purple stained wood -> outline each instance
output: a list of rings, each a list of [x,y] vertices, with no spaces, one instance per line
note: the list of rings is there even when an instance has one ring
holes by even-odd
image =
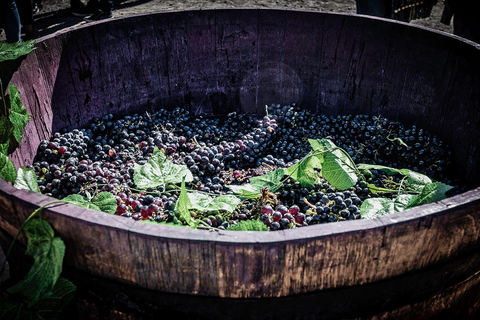
[[[12,81],[21,91],[22,100],[33,117],[27,126],[24,140],[12,157],[17,166],[31,163],[39,142],[64,126],[73,128],[85,125],[93,117],[109,113],[119,116],[162,108],[187,108],[194,114],[222,114],[230,112],[262,113],[266,104],[299,102],[305,108],[329,114],[364,113],[388,117],[432,131],[453,147],[453,161],[458,175],[476,187],[480,179],[478,142],[480,138],[480,48],[452,36],[391,21],[347,15],[316,12],[264,9],[224,9],[160,13],[113,20],[81,27],[38,40],[39,48],[22,62]],[[442,264],[473,252],[479,248],[480,192],[479,188],[447,200],[378,219],[345,222],[271,233],[225,232],[216,233],[148,224],[66,205],[46,209],[46,215],[67,245],[66,264],[91,274],[158,291],[238,298],[281,297],[382,281]],[[16,190],[0,180],[0,227],[13,235],[30,211],[50,200],[46,197]],[[0,66],[1,79],[8,77],[9,69]]]

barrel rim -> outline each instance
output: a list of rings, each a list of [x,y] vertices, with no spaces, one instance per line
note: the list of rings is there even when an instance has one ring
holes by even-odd
[[[454,39],[472,46],[479,50],[480,50],[480,44],[474,42],[465,38],[444,31],[410,23],[391,19],[355,13],[346,13],[304,9],[299,9],[272,7],[231,7],[219,8],[213,7],[211,8],[197,8],[166,10],[162,10],[138,14],[132,14],[109,19],[90,22],[63,29],[54,33],[36,39],[36,43],[41,43],[52,38],[96,25],[107,24],[118,21],[130,19],[141,18],[158,15],[177,13],[208,12],[231,11],[237,10],[240,11],[268,11],[289,12],[306,13],[332,15],[345,16],[343,17],[377,20],[393,24],[402,25],[409,28],[416,28],[424,31],[431,32]]]
[[[226,230],[210,231],[174,226],[147,223],[90,209],[81,208],[71,204],[57,204],[44,208],[47,212],[72,218],[85,223],[102,224],[106,227],[129,233],[160,238],[166,238],[174,240],[243,244],[251,244],[274,243],[286,241],[307,241],[320,238],[334,236],[342,234],[386,228],[405,223],[410,223],[434,216],[442,215],[454,209],[480,201],[480,187],[441,201],[416,207],[400,212],[371,219],[364,219],[314,225],[307,227],[270,232],[248,231],[230,231]],[[0,178],[0,188],[1,192],[23,200],[33,207],[38,208],[50,202],[51,197],[26,190],[17,189]]]

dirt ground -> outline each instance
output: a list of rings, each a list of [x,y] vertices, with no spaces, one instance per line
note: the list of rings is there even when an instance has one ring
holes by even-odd
[[[114,11],[113,10],[114,17],[122,17],[135,14],[170,10],[187,9],[241,7],[267,7],[280,8],[303,9],[347,13],[355,14],[356,10],[355,0],[299,0],[295,1],[285,0],[185,0],[181,1],[177,0],[115,0]],[[39,31],[41,36],[47,35],[62,29],[85,23],[81,18],[73,17],[69,10],[70,0],[42,0],[43,7],[42,10],[34,16],[36,26]],[[444,7],[443,1],[439,0],[437,4],[434,8],[430,17],[426,19],[412,21],[412,24],[422,25],[423,26],[452,33],[452,27],[440,23],[440,18]]]

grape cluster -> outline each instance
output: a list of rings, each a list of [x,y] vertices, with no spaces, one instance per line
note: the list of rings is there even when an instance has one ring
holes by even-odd
[[[310,150],[308,139],[328,138],[348,153],[356,163],[371,163],[400,168],[409,168],[426,174],[438,180],[444,179],[450,155],[447,147],[435,136],[413,126],[408,128],[401,124],[382,117],[359,115],[326,116],[293,105],[272,105],[267,108],[267,114],[260,117],[233,112],[223,117],[193,116],[186,110],[178,108],[171,110],[161,109],[151,113],[135,114],[116,119],[110,114],[92,120],[87,127],[70,131],[64,129],[53,134],[50,140],[41,141],[34,163],[29,166],[36,171],[41,192],[60,199],[86,190],[91,194],[101,191],[108,191],[115,195],[117,200],[117,214],[135,219],[147,219],[160,222],[170,222],[176,219],[174,207],[178,197],[178,192],[165,193],[161,190],[137,190],[133,178],[135,164],[145,164],[157,148],[162,149],[171,162],[188,166],[194,177],[188,188],[215,194],[230,193],[228,185],[247,183],[251,177],[261,175],[276,169],[288,167],[306,155]],[[359,207],[362,201],[372,195],[363,180],[347,191],[339,192],[324,180],[309,188],[304,188],[294,181],[288,180],[276,193],[273,213],[261,213],[264,203],[245,202],[229,217],[219,215],[199,216],[205,224],[219,228],[225,228],[241,220],[262,218],[272,231],[283,228],[359,218]],[[372,177],[368,177],[368,182],[379,186],[396,182],[397,177],[387,177],[378,172],[372,171]],[[282,213],[282,218],[278,221],[278,214],[273,216],[274,211]],[[283,215],[284,206],[292,217]]]

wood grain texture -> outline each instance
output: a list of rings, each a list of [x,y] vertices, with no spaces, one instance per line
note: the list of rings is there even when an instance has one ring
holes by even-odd
[[[195,114],[227,113],[232,111],[262,113],[266,104],[300,102],[302,106],[328,114],[360,113],[377,114],[431,130],[454,147],[453,162],[460,176],[477,187],[480,176],[480,153],[477,142],[480,138],[480,48],[445,34],[380,19],[314,12],[260,9],[225,9],[161,13],[96,23],[39,40],[39,49],[24,60],[11,80],[21,89],[24,103],[33,117],[28,126],[26,137],[13,156],[16,166],[31,163],[39,141],[65,126],[71,128],[84,125],[93,117],[108,113],[122,115],[161,108],[185,107]],[[67,245],[66,264],[90,274],[157,291],[218,297],[241,298],[281,297],[374,283],[448,263],[479,249],[480,192],[478,188],[447,200],[377,219],[345,222],[270,233],[238,232],[209,232],[148,224],[66,205],[46,209],[45,214]],[[51,198],[14,189],[0,180],[0,227],[13,236],[27,214]],[[2,78],[7,77],[8,70],[0,68]]]

